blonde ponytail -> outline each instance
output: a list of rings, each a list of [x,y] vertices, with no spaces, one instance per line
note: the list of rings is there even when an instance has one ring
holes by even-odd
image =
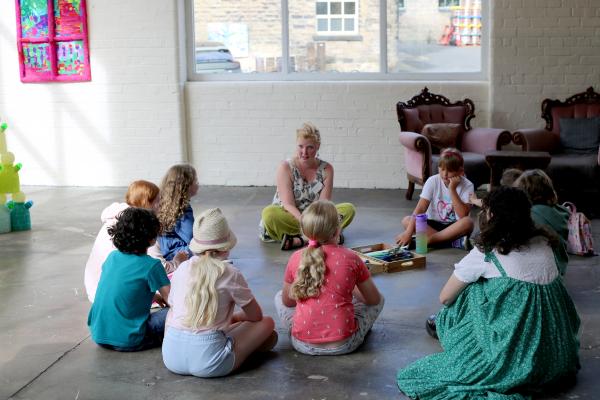
[[[296,275],[295,279],[291,286],[290,294],[293,299],[300,300],[319,296],[321,287],[325,278],[326,268],[325,259],[325,255],[321,247],[322,244],[330,242],[335,236],[339,228],[339,219],[337,210],[335,206],[331,201],[319,200],[311,204],[303,213],[301,219],[301,226],[304,235],[310,239],[309,246],[303,250],[301,260]]]
[[[190,279],[187,293],[185,297],[185,304],[187,308],[187,313],[183,322],[184,326],[194,329],[204,326],[209,326],[214,322],[217,315],[218,307],[218,294],[216,288],[216,282],[223,273],[225,269],[225,263],[221,260],[213,256],[213,251],[207,251],[197,260],[191,265],[190,272]]]
[[[326,269],[325,262],[325,256],[321,247],[308,247],[303,250],[301,261],[296,274],[296,277],[291,287],[291,297],[296,300],[300,300],[312,297],[318,297],[320,293],[320,289],[323,283]]]

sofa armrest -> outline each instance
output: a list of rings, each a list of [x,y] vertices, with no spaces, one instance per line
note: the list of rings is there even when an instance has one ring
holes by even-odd
[[[509,131],[503,129],[491,128],[474,128],[466,132],[463,136],[461,149],[465,152],[472,152],[480,154],[483,154],[488,151],[500,150],[502,146],[510,143],[512,137]]]
[[[533,128],[531,129],[521,129],[514,132],[512,140],[516,145],[520,145],[523,151],[543,151],[551,153],[555,151],[559,146],[559,140],[558,136],[547,130],[542,128]]]
[[[402,145],[407,149],[413,151],[426,153],[431,150],[431,146],[429,140],[424,136],[418,133],[407,131],[401,131],[399,136],[399,140]]]

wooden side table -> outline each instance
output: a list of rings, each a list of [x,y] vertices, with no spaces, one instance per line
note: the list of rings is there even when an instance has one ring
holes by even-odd
[[[543,152],[507,151],[491,151],[485,153],[485,159],[490,168],[490,189],[499,186],[499,184],[503,171],[508,168],[517,168],[522,170],[533,169],[546,169],[551,160],[551,155],[547,152]]]

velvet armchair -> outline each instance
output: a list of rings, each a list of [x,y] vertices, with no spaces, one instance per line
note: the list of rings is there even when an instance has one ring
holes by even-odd
[[[600,190],[600,94],[594,91],[593,87],[589,87],[585,92],[575,94],[564,101],[548,99],[543,100],[541,105],[542,117],[545,121],[545,128],[539,128],[519,129],[513,133],[513,142],[521,146],[523,151],[544,151],[550,153],[552,157],[546,172],[551,178],[561,201],[582,201],[591,205],[599,198]]]
[[[456,147],[462,152],[465,162],[465,174],[476,188],[482,184],[490,182],[490,170],[485,161],[485,155],[486,151],[500,150],[502,146],[511,142],[512,135],[507,130],[491,128],[472,128],[470,122],[475,116],[475,107],[473,101],[469,99],[453,102],[444,96],[431,93],[426,86],[420,94],[405,102],[398,102],[396,106],[398,120],[400,127],[400,134],[399,139],[405,150],[405,165],[409,184],[406,194],[407,199],[411,201],[416,184],[421,185],[432,175],[437,174],[437,164],[441,148],[432,143],[432,137],[427,135],[427,130],[433,126],[447,125],[457,128],[457,135],[444,143],[448,145],[443,147]]]

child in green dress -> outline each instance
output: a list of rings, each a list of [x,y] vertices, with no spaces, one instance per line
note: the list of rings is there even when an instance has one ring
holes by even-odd
[[[526,194],[520,189],[512,187],[500,187],[484,198],[479,237],[474,240],[476,247],[455,266],[454,272],[440,293],[440,301],[444,306],[437,316],[437,331],[443,352],[428,356],[400,370],[397,375],[397,383],[400,390],[410,397],[422,400],[493,398],[517,400],[565,382],[573,382],[579,367],[579,347],[578,332],[580,321],[574,305],[562,281],[551,247],[558,238],[549,230],[535,225],[531,217],[531,204]]]

